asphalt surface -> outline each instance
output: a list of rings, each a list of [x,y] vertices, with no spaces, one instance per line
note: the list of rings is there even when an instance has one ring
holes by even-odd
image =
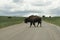
[[[0,40],[60,40],[60,27],[49,23],[43,21],[42,23],[42,27],[38,26],[40,27],[36,27],[32,26],[30,29],[29,24],[30,23],[27,24],[23,23],[14,25],[1,29],[0,30]]]

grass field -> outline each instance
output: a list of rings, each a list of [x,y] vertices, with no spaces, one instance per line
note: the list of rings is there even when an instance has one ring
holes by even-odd
[[[8,16],[0,16],[0,28],[2,28],[12,25],[17,24],[23,22],[23,19],[25,18],[21,17],[14,17],[8,18]]]
[[[50,18],[47,17],[42,19],[45,21],[53,24],[60,26],[60,17],[54,17]]]

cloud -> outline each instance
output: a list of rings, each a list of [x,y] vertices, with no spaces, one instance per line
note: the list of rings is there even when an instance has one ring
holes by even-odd
[[[24,0],[13,0],[13,2],[18,4],[23,3]]]
[[[13,0],[13,2],[18,2],[23,0]]]
[[[53,9],[50,10],[50,11],[54,16],[58,15],[56,16],[60,16],[60,7]]]
[[[49,1],[45,1],[47,2],[41,0],[39,1],[38,1],[34,3],[31,3],[35,6],[47,6],[51,4],[53,2]]]
[[[22,16],[26,17],[27,17],[31,15],[36,15],[40,16],[39,13],[30,13]],[[27,15],[28,16],[26,16],[26,15]]]
[[[58,15],[58,14],[60,15],[59,13],[60,13],[59,10],[60,10],[59,7],[60,7],[60,0],[0,0],[0,14],[6,14],[7,15],[7,14],[10,15],[11,14],[11,15],[22,15],[23,17],[24,15],[28,16],[28,15],[30,15],[34,13],[35,14],[38,15],[39,14],[39,15],[46,15],[46,16],[50,16],[51,15],[51,16]],[[2,11],[1,11],[2,10]],[[55,13],[55,14],[54,14]],[[58,13],[58,14],[57,14]]]

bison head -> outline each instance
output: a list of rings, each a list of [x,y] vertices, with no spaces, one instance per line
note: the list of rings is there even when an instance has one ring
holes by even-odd
[[[28,18],[25,18],[24,22],[27,23],[29,22]]]

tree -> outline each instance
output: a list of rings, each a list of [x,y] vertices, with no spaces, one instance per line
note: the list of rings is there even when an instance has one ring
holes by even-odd
[[[9,19],[13,17],[8,17]]]
[[[44,18],[45,18],[45,15],[41,16]]]
[[[51,18],[51,16],[48,17]]]

